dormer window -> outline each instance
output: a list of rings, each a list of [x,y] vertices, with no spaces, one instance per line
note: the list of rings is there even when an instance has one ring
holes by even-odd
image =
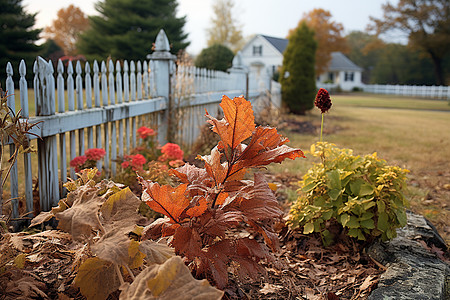
[[[261,45],[259,46],[253,46],[253,56],[262,56],[262,47]]]

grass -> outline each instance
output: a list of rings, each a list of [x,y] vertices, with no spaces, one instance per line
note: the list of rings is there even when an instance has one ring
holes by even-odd
[[[332,96],[333,105],[330,111],[325,115],[324,134],[324,141],[331,142],[342,148],[350,148],[354,150],[354,154],[361,155],[377,152],[378,156],[384,159],[391,165],[396,165],[410,170],[409,179],[410,190],[408,196],[411,200],[411,209],[429,218],[437,227],[443,237],[450,243],[450,216],[448,202],[450,196],[449,183],[448,179],[450,175],[450,112],[446,101],[419,100],[415,99],[378,97],[374,95],[352,94]],[[320,113],[319,109],[314,109],[305,116],[287,116],[287,119],[311,123],[318,129],[316,134],[307,134],[294,132],[287,127],[282,131],[290,140],[290,146],[297,147],[305,151],[309,149],[310,145],[319,140],[320,122]],[[306,151],[307,159],[289,160],[280,165],[268,167],[270,172],[284,172],[294,174],[304,174],[313,162]],[[435,110],[440,104],[444,108],[440,111]]]
[[[332,100],[342,106],[363,107],[386,108],[410,109],[419,110],[429,110],[450,111],[450,102],[443,100],[436,100],[416,98],[388,95],[379,95],[363,93],[357,93],[353,94],[349,94],[335,95]]]

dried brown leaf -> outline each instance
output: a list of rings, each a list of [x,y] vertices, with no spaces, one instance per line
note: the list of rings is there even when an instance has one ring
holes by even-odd
[[[193,278],[189,270],[185,265],[180,257],[172,257],[163,264],[159,265],[153,265],[146,268],[137,276],[131,285],[125,285],[122,289],[120,296],[121,300],[135,299],[136,300],[142,299],[183,300],[195,299],[200,300],[208,300],[221,299],[224,293],[211,286],[206,280],[197,280]]]
[[[146,240],[141,242],[139,246],[139,250],[146,256],[145,259],[149,264],[154,264],[152,263],[161,264],[163,263],[168,259],[175,255],[173,248],[168,247],[166,244],[159,243],[150,240]]]

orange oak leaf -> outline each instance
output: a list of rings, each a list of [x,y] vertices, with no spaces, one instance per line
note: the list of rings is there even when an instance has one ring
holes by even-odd
[[[286,145],[281,145],[281,146],[265,151],[263,151],[258,154],[253,156],[247,155],[245,153],[247,149],[243,152],[241,159],[236,162],[232,167],[229,173],[232,175],[242,172],[243,169],[253,167],[261,167],[273,163],[279,163],[283,162],[287,157],[293,160],[299,157],[305,157],[301,149],[292,148]]]
[[[211,155],[202,156],[200,157],[205,163],[205,168],[207,172],[214,180],[216,184],[217,185],[223,183],[225,180],[227,175],[228,167],[227,163],[221,163],[221,158],[222,154],[219,152],[218,147],[214,147],[211,152]]]
[[[252,107],[250,102],[245,100],[243,96],[237,97],[231,99],[224,95],[222,98],[221,106],[224,113],[224,119],[218,120],[210,115],[207,111],[205,116],[211,119],[207,121],[213,125],[212,130],[217,133],[218,133],[223,143],[234,149],[242,142],[246,139],[250,137],[255,129],[254,117]]]
[[[161,186],[157,183],[144,180],[139,176],[140,183],[143,185],[142,199],[147,205],[155,211],[163,214],[170,218],[171,223],[180,223],[179,217],[185,210],[189,206],[190,202],[188,198],[184,194],[188,184],[182,184],[175,188],[168,185]]]
[[[197,217],[201,215],[205,212],[208,207],[208,205],[206,199],[207,198],[202,197],[197,201],[196,205],[190,208],[186,211],[186,214],[191,217]]]

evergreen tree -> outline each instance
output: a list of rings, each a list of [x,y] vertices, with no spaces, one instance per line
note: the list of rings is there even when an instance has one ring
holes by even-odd
[[[315,54],[317,47],[317,43],[314,38],[314,32],[307,26],[305,22],[301,22],[297,28],[290,34],[288,44],[283,55],[283,63],[280,74],[280,82],[282,86],[282,99],[292,113],[299,114],[303,114],[308,110],[313,109],[316,91],[315,78]]]
[[[35,23],[35,18],[36,14],[28,14],[24,12],[21,0],[0,0],[0,75],[0,82],[3,88],[6,80],[6,68],[7,62],[11,62],[14,72],[15,80],[18,73],[19,62],[24,59],[28,68],[27,74],[31,72],[33,63],[40,49],[35,43],[39,38],[38,36],[42,29],[32,29]]]
[[[225,71],[232,66],[232,62],[234,55],[232,51],[228,47],[218,44],[209,47],[202,50],[195,62],[195,64],[197,67],[210,69],[215,70]]]
[[[189,43],[184,41],[188,36],[182,31],[186,21],[185,17],[179,18],[176,17],[176,10],[178,3],[174,0],[105,0],[97,3],[95,7],[100,15],[89,17],[91,27],[80,36],[78,46],[79,53],[84,55],[89,59],[104,60],[109,56],[115,59],[140,60],[145,59],[146,55],[151,52],[151,46],[155,39],[160,29],[164,29],[171,44],[173,53],[177,53],[178,51],[187,47]]]

